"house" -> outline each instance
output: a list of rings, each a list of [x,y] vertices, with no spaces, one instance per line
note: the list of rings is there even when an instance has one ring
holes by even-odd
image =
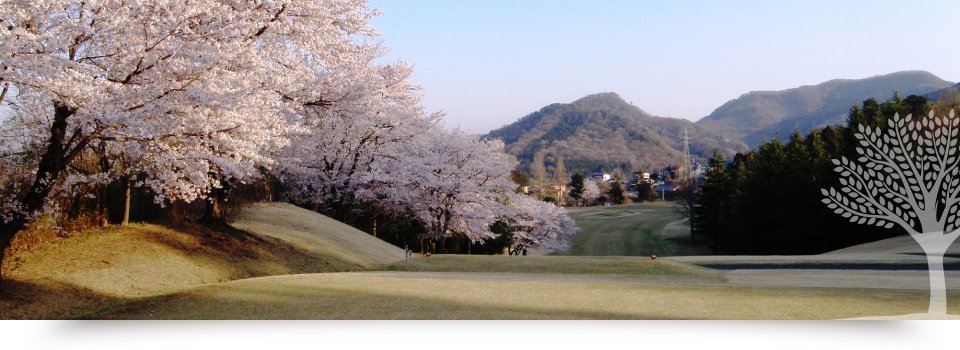
[[[660,181],[665,181],[668,179],[672,179],[676,176],[676,172],[680,167],[677,165],[671,165],[658,170],[658,176],[657,176]]]
[[[611,179],[611,175],[606,173],[595,173],[592,175],[592,179],[599,182],[604,183],[610,180]]]

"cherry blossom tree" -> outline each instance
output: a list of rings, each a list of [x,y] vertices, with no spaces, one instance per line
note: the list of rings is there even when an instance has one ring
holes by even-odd
[[[859,144],[856,149],[859,157],[853,160],[845,158],[833,161],[840,176],[841,188],[822,189],[823,201],[830,209],[856,223],[891,228],[898,226],[908,232],[922,248],[927,258],[930,278],[930,296],[929,313],[945,314],[947,310],[945,277],[943,267],[943,258],[947,250],[960,234],[960,215],[960,158],[958,154],[958,135],[960,122],[951,110],[948,117],[935,117],[932,110],[928,116],[914,119],[911,115],[901,118],[898,114],[888,121],[887,129],[858,126],[859,132],[854,134]]]
[[[595,180],[589,179],[584,182],[584,189],[583,198],[589,203],[596,201],[601,195],[601,191]]]
[[[445,131],[438,127],[418,138],[418,143],[403,149],[402,162],[397,162],[382,170],[383,177],[390,185],[385,193],[388,205],[396,205],[409,209],[427,230],[422,239],[441,242],[454,234],[465,235],[472,243],[495,237],[488,227],[499,218],[507,194],[512,192],[513,186],[508,177],[516,162],[503,153],[503,142],[498,140],[485,141],[468,136],[463,130]]]
[[[305,106],[334,104],[330,96],[343,98],[356,83],[351,72],[375,43],[357,38],[377,35],[367,22],[379,12],[369,10],[362,1],[344,0],[11,0],[0,2],[0,82],[17,90],[17,98],[30,109],[39,140],[40,158],[32,164],[34,176],[2,200],[5,215],[0,223],[0,253],[25,224],[50,204],[49,194],[67,181],[65,170],[81,153],[100,142],[123,144],[124,149],[135,150],[149,176],[141,181],[165,198],[197,199],[208,197],[211,190],[221,187],[224,179],[247,179],[257,175],[257,167],[273,165],[273,151],[285,146]]]
[[[504,209],[504,219],[508,223],[512,233],[512,246],[519,250],[530,248],[543,250],[562,251],[569,249],[569,237],[577,233],[579,229],[573,220],[569,217],[565,208],[541,201],[525,195],[511,195],[509,202]]]
[[[398,153],[404,145],[412,143],[415,138],[433,128],[440,118],[440,114],[426,114],[419,103],[420,98],[416,93],[420,88],[411,84],[407,80],[412,71],[411,67],[402,62],[384,65],[373,62],[382,55],[371,55],[359,71],[366,75],[354,80],[363,83],[346,92],[345,96],[328,105],[306,106],[302,124],[306,130],[281,152],[285,160],[279,169],[289,186],[289,198],[300,203],[312,203],[325,208],[341,221],[346,219],[346,210],[354,204],[375,199],[377,190],[376,172],[399,160]]]

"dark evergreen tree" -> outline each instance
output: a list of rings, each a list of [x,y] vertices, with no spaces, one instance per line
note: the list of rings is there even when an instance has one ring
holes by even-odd
[[[742,254],[815,254],[893,236],[901,232],[853,224],[834,214],[821,203],[820,188],[838,187],[839,180],[833,170],[832,159],[844,157],[856,159],[854,131],[862,125],[883,129],[887,127],[887,120],[895,114],[925,114],[934,106],[921,96],[902,97],[896,92],[891,98],[881,103],[874,99],[865,100],[862,105],[852,107],[848,114],[847,125],[834,126],[812,131],[805,137],[795,131],[785,144],[778,140],[766,141],[756,150],[745,154],[738,154],[731,165],[725,168],[729,186],[724,211],[714,212],[716,205],[707,182],[714,173],[708,174],[699,199],[702,204],[694,223],[694,229],[701,232],[718,231],[719,248],[723,253]]]
[[[771,254],[768,249],[778,249],[776,239],[780,234],[780,220],[784,219],[781,212],[777,208],[783,205],[780,185],[785,171],[786,155],[783,144],[779,140],[775,139],[764,143],[752,153],[751,161],[744,163],[744,167],[739,175],[740,193],[735,203],[736,218],[730,222],[729,230],[725,236],[726,249],[735,254]]]
[[[524,187],[530,186],[530,178],[526,174],[519,170],[513,170],[510,175],[510,180],[519,186],[515,190],[516,193],[522,193]]]
[[[571,188],[569,192],[569,196],[575,200],[578,206],[579,206],[583,198],[584,191],[585,187],[584,178],[580,173],[581,172],[576,172],[571,178],[570,184],[568,184]]]
[[[657,197],[655,192],[653,186],[652,182],[648,180],[641,180],[637,185],[636,190],[638,194],[638,200],[642,202],[647,201],[653,201]]]
[[[700,184],[698,193],[694,198],[694,204],[692,210],[691,227],[693,235],[713,240],[714,253],[718,253],[718,241],[727,229],[727,221],[729,209],[729,203],[732,197],[731,189],[732,185],[726,169],[726,159],[715,149],[713,156],[708,160],[707,167]]]
[[[621,180],[620,176],[615,175],[610,184],[610,188],[607,192],[608,197],[610,201],[615,204],[622,204],[626,201],[624,190],[622,186]]]

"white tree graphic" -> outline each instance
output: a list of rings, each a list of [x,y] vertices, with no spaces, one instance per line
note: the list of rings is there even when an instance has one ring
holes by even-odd
[[[875,225],[890,228],[898,225],[906,230],[919,243],[927,257],[930,281],[930,296],[929,313],[946,314],[947,308],[943,258],[947,249],[960,234],[958,216],[960,204],[960,161],[958,154],[958,135],[960,120],[954,118],[954,112],[950,110],[949,117],[935,117],[932,110],[927,117],[914,119],[909,115],[904,118],[897,115],[890,119],[886,130],[860,125],[856,134],[858,158],[854,161],[845,158],[832,160],[836,166],[834,170],[840,174],[841,189],[822,189],[824,203],[835,212],[859,224]]]

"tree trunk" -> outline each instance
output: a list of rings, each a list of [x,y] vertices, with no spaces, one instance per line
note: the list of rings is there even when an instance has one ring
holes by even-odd
[[[927,254],[928,268],[930,283],[930,300],[928,313],[935,314],[947,314],[947,301],[946,294],[945,275],[943,267],[943,255],[933,255]]]
[[[109,224],[110,218],[109,212],[110,202],[110,184],[108,183],[100,186],[100,194],[98,200],[98,210],[101,227],[105,227]],[[100,170],[101,172],[106,173],[110,171],[110,162],[106,155],[106,150],[105,143],[101,142],[98,149],[99,156]]]
[[[19,228],[9,232],[14,227],[9,225],[9,223],[0,223],[0,291],[2,293],[4,284],[2,272],[2,266],[4,261],[5,253],[6,249],[9,247],[12,240]],[[22,225],[19,226],[22,228]]]
[[[4,262],[5,252],[18,232],[22,230],[34,214],[41,210],[58,177],[64,170],[69,162],[78,154],[76,150],[86,147],[88,140],[81,140],[72,151],[67,149],[74,140],[66,141],[67,119],[76,111],[61,104],[56,104],[54,118],[50,131],[50,137],[47,143],[47,149],[40,159],[36,176],[34,181],[24,196],[19,202],[21,211],[9,213],[10,217],[8,221],[0,220],[0,266]]]
[[[130,213],[131,193],[131,182],[129,176],[125,176],[123,179],[124,189],[124,209],[122,223],[121,221],[121,226],[125,226],[129,224]]]
[[[947,310],[947,306],[945,276],[943,265],[943,258],[950,246],[959,235],[960,237],[960,230],[944,234],[941,232],[929,232],[917,235],[913,235],[913,237],[923,250],[927,258],[930,283],[930,301],[928,313],[935,314],[946,314]]]
[[[220,190],[222,189],[216,188],[211,191],[210,197],[206,201],[206,205],[204,215],[202,219],[203,222],[211,224],[218,224],[223,222],[223,215],[222,210],[220,206],[220,202],[218,199]]]
[[[213,188],[208,195],[207,203],[202,221],[208,224],[220,225],[221,224],[226,224],[223,207],[223,203],[225,200],[228,182],[220,179],[221,186],[218,188]]]
[[[100,186],[99,191],[100,193],[98,197],[98,205],[99,223],[100,227],[106,227],[109,223],[109,207],[110,203],[109,192],[110,194],[109,184],[105,184]]]

